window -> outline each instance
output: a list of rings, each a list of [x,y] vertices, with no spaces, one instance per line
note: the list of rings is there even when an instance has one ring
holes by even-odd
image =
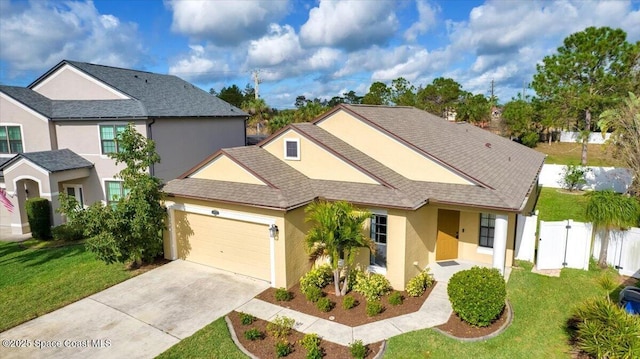
[[[495,224],[496,214],[491,214],[481,213],[480,216],[480,223],[479,246],[484,247],[493,248],[494,234],[495,228]]]
[[[9,154],[15,154],[23,152],[23,146],[20,126],[0,126],[0,153]]]
[[[129,190],[124,188],[123,182],[119,181],[105,181],[106,194],[107,204],[113,206],[122,198],[128,194]]]
[[[118,152],[122,152],[118,145],[118,135],[123,132],[127,127],[127,125],[99,125],[100,132],[101,148],[103,154],[113,153]]]
[[[370,255],[370,264],[376,266],[382,267],[386,267],[387,231],[387,216],[379,214],[373,214],[371,217],[370,236],[376,245],[376,251],[375,255]]]
[[[300,152],[299,139],[285,139],[284,142],[285,159],[292,160],[300,160]]]
[[[82,185],[68,184],[70,185],[65,185],[63,186],[66,194],[70,196],[75,198],[82,207],[84,205],[83,190]]]

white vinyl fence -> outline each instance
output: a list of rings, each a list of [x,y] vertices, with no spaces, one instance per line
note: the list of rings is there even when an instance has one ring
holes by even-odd
[[[591,248],[592,240],[592,224],[567,220],[558,222],[550,222],[540,221],[536,265],[538,269],[560,269],[566,267],[588,270],[590,256],[598,259],[600,252],[600,246],[605,233],[601,231],[596,232],[593,248]],[[611,231],[610,236],[607,257],[607,263],[615,267],[620,274],[640,278],[640,228],[632,228],[626,231]]]
[[[515,259],[534,262],[535,254],[536,230],[538,219],[537,210],[535,215],[525,216],[518,213],[517,220],[515,251]]]
[[[586,184],[581,188],[584,190],[603,190],[610,189],[620,193],[625,193],[632,182],[632,175],[630,170],[626,168],[608,167],[596,167],[590,166],[588,171],[585,175]],[[556,188],[563,188],[564,184],[563,173],[566,166],[554,164],[544,164],[540,174],[539,184],[545,187]]]
[[[607,132],[604,137],[603,137],[601,132],[593,132],[589,134],[588,143],[595,144],[604,144],[611,134]],[[578,142],[579,132],[561,131],[560,138],[560,142]]]

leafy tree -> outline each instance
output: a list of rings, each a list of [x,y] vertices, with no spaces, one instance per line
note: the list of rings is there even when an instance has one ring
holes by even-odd
[[[345,295],[349,286],[349,272],[354,263],[357,254],[360,248],[369,248],[373,251],[374,242],[364,233],[363,225],[370,217],[370,213],[366,211],[357,211],[353,205],[344,201],[333,202],[321,201],[314,201],[305,208],[306,216],[306,221],[310,222],[312,226],[305,239],[307,249],[312,260],[324,256],[328,257],[333,271],[336,296]],[[345,277],[341,287],[340,274],[344,270]],[[342,257],[342,265],[339,264]]]
[[[363,99],[363,96],[359,96],[352,90],[348,91],[350,92],[343,93],[344,103],[351,104],[361,104]]]
[[[392,81],[390,89],[390,101],[398,106],[414,106],[416,103],[416,90],[414,86],[407,80],[401,77]]]
[[[623,159],[632,172],[634,180],[629,190],[640,198],[640,99],[634,93],[629,93],[623,104],[617,108],[610,109],[603,112],[597,125],[602,129],[603,136],[609,129],[614,128],[611,138],[607,141],[609,145],[613,146],[617,158]]]
[[[308,101],[307,103],[301,106],[295,111],[294,118],[294,122],[307,122],[311,121],[320,115],[328,110],[328,107],[324,105],[318,101]]]
[[[282,128],[295,121],[295,110],[284,110],[278,112],[268,123],[269,132],[273,133]]]
[[[465,121],[480,125],[480,127],[485,127],[486,123],[490,120],[491,112],[491,105],[488,99],[484,95],[480,94],[475,95],[468,93],[459,105],[456,117],[456,120]]]
[[[126,130],[118,135],[118,142],[122,152],[109,153],[109,157],[115,160],[116,164],[123,163],[127,166],[115,176],[122,179],[126,195],[120,198],[115,205],[105,205],[99,202],[94,204],[87,209],[83,209],[72,196],[61,195],[61,203],[60,212],[65,214],[70,225],[81,225],[84,229],[85,235],[92,238],[87,240],[87,246],[99,259],[108,263],[121,262],[132,262],[136,265],[153,260],[163,251],[162,232],[166,215],[165,208],[160,204],[163,197],[160,189],[161,181],[148,173],[152,164],[161,162],[155,150],[155,144],[136,131],[133,124],[129,124]]]
[[[557,53],[544,58],[542,64],[537,65],[537,70],[532,85],[539,97],[565,103],[564,114],[568,117],[584,116],[579,128],[583,131],[582,140],[582,165],[587,165],[587,152],[588,134],[591,129],[592,115],[599,113],[603,107],[608,106],[616,102],[617,97],[625,93],[631,85],[629,80],[633,78],[634,67],[638,66],[638,54],[640,47],[640,43],[633,45],[626,41],[626,34],[623,30],[606,27],[589,27],[583,31],[575,33],[564,39],[563,45],[557,49]]]
[[[381,82],[374,82],[370,87],[369,92],[363,97],[362,102],[363,104],[380,105],[390,105],[390,100],[391,92],[387,85]]]
[[[234,84],[234,85],[227,87],[223,87],[217,97],[239,108],[240,108],[245,100],[245,95],[238,86]]]
[[[614,229],[621,229],[623,230],[638,224],[640,213],[640,205],[635,198],[626,196],[608,190],[606,191],[596,191],[585,194],[589,197],[586,209],[586,215],[589,221],[593,222],[595,228],[604,230],[604,237],[601,244],[599,260],[598,265],[603,268],[607,266],[606,262],[607,256],[610,231]]]
[[[428,112],[447,118],[450,112],[454,112],[464,93],[461,85],[451,78],[444,78],[440,77],[435,79],[423,89],[418,90],[417,97],[417,102],[416,106],[423,109]]]
[[[256,132],[260,133],[262,131],[257,129],[261,128],[259,127],[265,128],[272,112],[272,110],[262,98],[254,99],[249,99],[243,102],[241,109],[250,115],[247,125],[249,127],[256,126]]]
[[[529,147],[536,147],[539,137],[536,127],[533,104],[522,99],[516,99],[505,104],[502,111],[502,117],[508,134],[519,138],[523,144]]]

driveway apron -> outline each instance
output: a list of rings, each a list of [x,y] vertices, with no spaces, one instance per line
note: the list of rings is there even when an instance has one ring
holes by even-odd
[[[181,340],[191,335],[206,325],[245,303],[270,286],[266,282],[181,260],[177,260],[38,318],[32,320],[1,333],[0,357],[5,358],[153,358]]]

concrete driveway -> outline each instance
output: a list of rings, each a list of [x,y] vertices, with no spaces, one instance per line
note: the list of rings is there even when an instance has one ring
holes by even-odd
[[[177,260],[62,308],[1,333],[0,358],[152,358],[213,321],[247,302],[270,285],[266,282],[227,272],[194,263]]]

